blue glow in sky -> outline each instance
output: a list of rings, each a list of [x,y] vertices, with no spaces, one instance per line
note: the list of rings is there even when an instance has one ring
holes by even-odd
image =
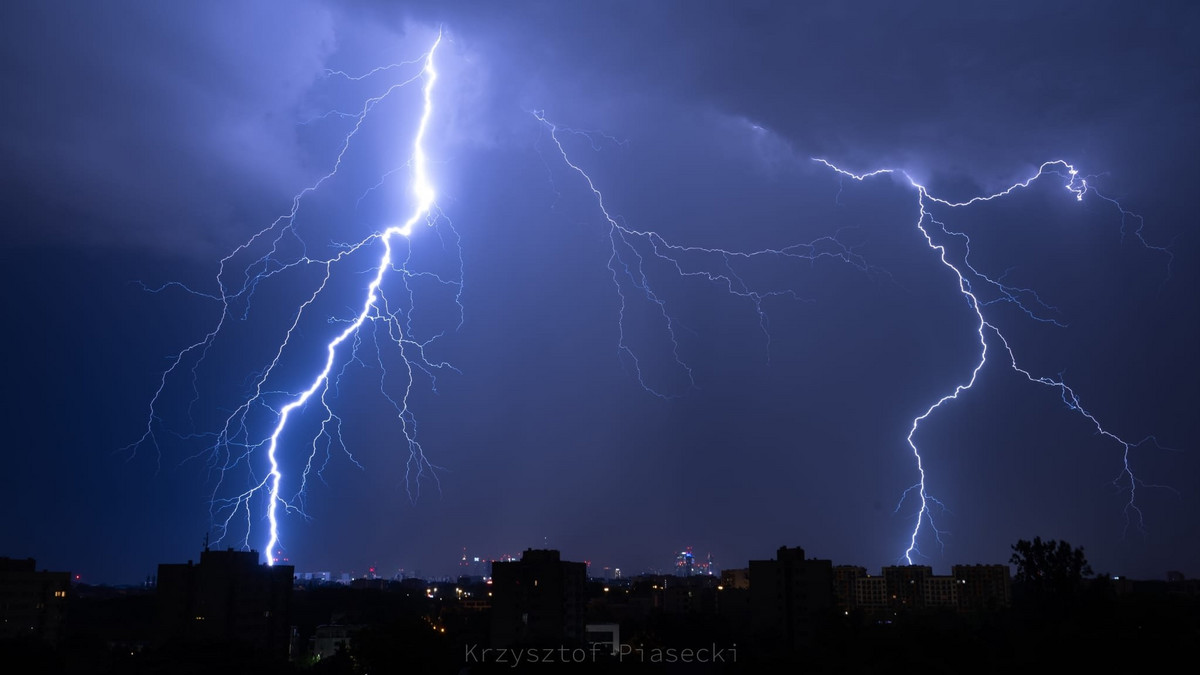
[[[1148,578],[1195,563],[1200,533],[1200,461],[1196,457],[1197,252],[1192,201],[1200,55],[1187,37],[1200,17],[1189,4],[1138,9],[1115,3],[900,8],[887,3],[698,9],[683,3],[621,3],[601,8],[308,3],[79,6],[38,3],[3,8],[7,108],[3,109],[5,261],[10,389],[5,507],[31,516],[4,522],[1,552],[110,581],[138,580],[158,562],[192,556],[206,532],[230,524],[232,541],[262,548],[269,500],[238,498],[274,477],[263,441],[285,447],[281,537],[288,559],[306,569],[443,570],[465,547],[508,552],[548,543],[570,557],[639,570],[688,545],[731,567],[787,544],[848,564],[1003,562],[1017,538],[1063,538],[1085,547],[1095,569]],[[143,436],[152,399],[154,440],[129,461],[125,446]],[[174,357],[202,338],[203,361],[186,358],[166,381]],[[421,61],[439,35],[436,89]],[[957,206],[1029,179],[1050,172],[1001,198]],[[379,235],[418,222],[407,239]],[[339,334],[347,350],[322,351]],[[884,167],[901,173],[854,180]]]

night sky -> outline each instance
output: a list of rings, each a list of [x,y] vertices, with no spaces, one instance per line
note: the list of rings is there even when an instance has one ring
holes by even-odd
[[[628,573],[666,567],[684,545],[730,568],[798,544],[810,555],[874,569],[901,560],[917,515],[915,461],[905,441],[914,417],[969,378],[980,354],[974,313],[918,229],[917,191],[901,176],[852,181],[810,160],[821,156],[854,173],[894,167],[954,202],[997,191],[1033,175],[1043,161],[1065,159],[1137,219],[1091,191],[1080,202],[1052,175],[995,202],[936,213],[948,229],[969,236],[972,267],[1041,297],[1043,322],[1002,301],[983,308],[1034,377],[1063,378],[1106,430],[1131,441],[1157,437],[1130,452],[1143,524],[1131,509],[1120,444],[1101,435],[1057,393],[1007,368],[996,337],[973,388],[935,411],[917,432],[942,546],[924,528],[915,560],[946,574],[953,563],[1006,562],[1018,538],[1062,538],[1084,547],[1095,571],[1157,579],[1173,568],[1200,577],[1200,391],[1196,150],[1200,150],[1200,11],[1194,3],[761,3],[624,2],[592,3],[11,2],[0,9],[4,104],[0,106],[5,461],[0,477],[0,553],[113,584],[139,581],[159,563],[195,558],[212,523],[209,499],[233,497],[266,471],[261,449],[220,476],[210,461],[211,434],[252,392],[325,267],[287,264],[303,255],[323,259],[412,213],[409,159],[421,108],[421,79],[395,90],[365,116],[334,177],[305,197],[266,270],[278,272],[235,300],[203,363],[186,360],[158,397],[154,443],[127,448],[145,433],[151,400],[171,359],[223,319],[216,280],[221,258],[290,211],[295,196],[331,170],[365,100],[421,73],[419,59],[443,30],[426,149],[443,219],[411,235],[411,296],[395,291],[405,326],[442,370],[414,376],[409,402],[429,467],[417,478],[389,395],[404,391],[408,378],[382,323],[364,329],[356,355],[340,350],[332,402],[347,450],[320,446],[301,514],[281,519],[284,554],[300,570],[450,573],[461,552],[490,557],[543,546]],[[582,176],[567,167],[535,110],[558,125],[592,133],[559,133],[571,161],[589,173],[618,223],[683,246],[754,252],[836,236],[851,260],[740,260],[736,273],[749,287],[788,292],[755,302],[648,255],[643,270],[676,331],[678,366],[662,312],[624,278],[625,318],[611,268],[611,229]],[[263,389],[276,410],[313,380],[328,341],[361,307],[378,244],[345,259],[304,315]],[[280,446],[290,497],[323,414],[310,404]],[[270,434],[271,411],[260,404],[247,419],[258,439]],[[252,502],[250,547],[266,542],[260,502]],[[220,546],[241,546],[248,520],[242,514]],[[239,280],[253,257],[239,257],[225,279]],[[963,237],[940,235],[960,261]]]

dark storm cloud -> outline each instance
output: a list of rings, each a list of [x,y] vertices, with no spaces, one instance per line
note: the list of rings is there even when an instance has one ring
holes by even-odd
[[[37,206],[20,221],[10,221],[8,233],[21,240],[40,238],[83,243],[183,250],[203,244],[203,255],[212,254],[211,241],[223,248],[231,241],[227,230],[243,219],[265,217],[272,212],[250,204],[268,194],[281,199],[304,178],[302,153],[294,141],[297,102],[320,74],[325,58],[335,46],[329,11],[313,4],[289,3],[286,13],[279,7],[227,2],[174,5],[135,2],[99,3],[9,3],[3,10],[7,105],[3,108],[4,181],[10,194],[21,193]]]
[[[1198,116],[1193,71],[1199,49],[1187,38],[1200,13],[1189,3],[1166,3],[1143,8],[1126,3],[779,3],[615,3],[588,4],[536,3],[428,15],[433,22],[449,15],[448,24],[484,45],[499,82],[524,107],[554,106],[596,125],[625,105],[644,109],[647,100],[697,109],[709,107],[756,122],[790,139],[800,156],[825,155],[862,164],[864,169],[892,162],[928,172],[958,172],[989,180],[1009,180],[1052,155],[1093,162],[1108,172],[1170,142],[1196,142],[1187,120]],[[652,108],[645,124],[670,124],[671,117],[654,118]]]
[[[524,136],[524,111],[541,107],[579,127],[670,125],[677,115],[714,110],[767,128],[789,141],[798,156],[831,156],[864,170],[891,163],[948,180],[1009,181],[1046,158],[1064,156],[1133,183],[1121,167],[1166,144],[1194,145],[1196,132],[1183,121],[1200,117],[1189,67],[1198,57],[1186,34],[1200,11],[1186,4],[1157,5],[1145,11],[1126,3],[1059,3],[1040,6],[877,3],[469,3],[249,4],[220,2],[168,7],[151,3],[20,3],[6,7],[5,60],[11,65],[3,115],[6,181],[68,216],[30,226],[99,241],[172,246],[212,239],[224,246],[240,237],[223,231],[280,214],[263,205],[265,195],[282,200],[324,168],[299,138],[299,123],[321,112],[310,96],[326,65],[366,69],[397,52],[409,21],[445,27],[488,77],[465,123],[478,143]],[[74,221],[93,213],[106,221],[105,232],[89,231]],[[1180,168],[1184,158],[1167,156],[1164,174]]]

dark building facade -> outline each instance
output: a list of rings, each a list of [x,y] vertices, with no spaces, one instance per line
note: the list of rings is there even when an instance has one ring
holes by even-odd
[[[834,579],[832,562],[828,560],[806,559],[802,548],[780,547],[774,560],[750,561],[749,569],[750,599],[753,632],[761,640],[791,649],[811,644],[815,627],[834,607]]]
[[[519,561],[497,562],[492,563],[492,645],[498,647],[517,645],[558,645],[581,644],[585,638],[584,622],[586,606],[586,563],[562,561],[557,550],[527,549]]]
[[[663,601],[663,610],[669,614],[716,614],[719,579],[711,576],[670,577],[664,584]]]
[[[858,566],[840,565],[833,568],[834,579],[835,597],[838,608],[844,611],[855,608],[858,600],[858,580],[868,578],[865,568]]]
[[[992,610],[1011,606],[1011,575],[1008,565],[957,565],[952,567],[952,575],[957,583],[957,595],[958,605],[961,610],[970,612]]]
[[[874,614],[885,613],[891,615],[901,612],[932,610],[957,610],[963,612],[977,612],[993,610],[1011,606],[1011,578],[1008,565],[958,565],[953,567],[951,576],[936,576],[928,565],[884,566],[881,576],[871,577],[863,567],[839,566],[834,568],[834,584],[839,610],[863,610]]]
[[[70,573],[64,572],[37,571],[35,559],[12,559],[0,556],[0,639],[32,637],[53,643],[57,641],[61,635],[66,612]]]
[[[199,564],[160,564],[158,570],[157,602],[159,639],[165,644],[238,646],[263,656],[284,660],[288,657],[291,628],[291,612],[294,566],[259,564],[257,551],[204,550]]]
[[[925,609],[926,605],[925,591],[927,580],[933,576],[931,567],[921,565],[886,566],[882,569],[888,602],[891,608],[896,611]]]

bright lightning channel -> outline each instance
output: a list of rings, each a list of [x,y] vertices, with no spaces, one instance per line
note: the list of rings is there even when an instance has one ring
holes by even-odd
[[[357,360],[363,325],[369,321],[384,321],[388,337],[398,346],[409,373],[402,395],[395,398],[382,388],[387,374],[380,356],[380,392],[395,407],[411,454],[407,471],[416,467],[418,488],[425,468],[431,469],[415,436],[415,421],[407,406],[416,368],[436,382],[432,371],[452,366],[425,359],[425,343],[411,338],[411,314],[402,325],[398,308],[389,302],[381,287],[389,271],[399,273],[409,294],[408,278],[422,276],[461,289],[461,280],[446,279],[434,273],[409,271],[395,256],[395,243],[407,240],[420,221],[434,227],[441,216],[435,202],[436,192],[428,172],[428,159],[424,143],[433,113],[433,91],[437,76],[434,57],[442,38],[441,32],[423,58],[374,69],[361,77],[328,70],[325,75],[357,82],[392,69],[421,63],[418,74],[390,86],[383,94],[367,99],[359,113],[328,113],[317,120],[332,116],[356,120],[352,129],[345,135],[332,170],[293,197],[290,211],[262,230],[221,260],[217,277],[220,294],[205,294],[173,282],[152,290],[156,292],[175,286],[201,297],[221,301],[222,313],[217,325],[200,340],[178,352],[164,372],[151,402],[149,419],[144,434],[127,448],[131,453],[150,443],[161,456],[155,426],[164,423],[157,409],[170,377],[190,358],[194,405],[199,396],[196,373],[228,320],[237,314],[235,303],[245,303],[240,317],[245,320],[253,294],[262,280],[300,266],[313,265],[325,268],[322,281],[298,309],[273,358],[257,378],[253,394],[228,416],[216,434],[188,434],[183,437],[215,438],[209,448],[193,457],[207,457],[211,471],[218,473],[210,502],[220,541],[228,534],[234,518],[242,512],[246,520],[243,547],[249,548],[253,522],[250,504],[257,498],[265,500],[268,529],[264,551],[271,565],[280,542],[279,509],[303,515],[302,502],[321,438],[325,438],[327,451],[335,442],[345,450],[340,433],[341,419],[332,410],[326,396],[350,361]],[[302,199],[337,174],[354,138],[370,112],[394,91],[422,79],[423,106],[407,165],[412,175],[410,188],[415,204],[407,220],[374,233],[359,242],[340,245],[337,255],[324,259],[310,258],[306,252],[292,261],[277,258],[286,242],[300,239],[294,227]],[[330,279],[334,265],[376,241],[384,245],[359,311],[324,347],[324,361],[303,392],[288,394],[289,402],[277,408],[263,400],[266,394],[279,394],[265,389],[305,311],[323,294]],[[281,439],[292,417],[314,399],[325,412],[294,497],[282,495],[284,475],[281,465]],[[265,446],[268,468],[265,476],[256,480],[236,497],[218,498],[228,471],[249,460],[252,452]],[[229,284],[226,265],[275,233],[267,252],[244,268],[241,281]],[[248,417],[255,408],[265,408],[276,417],[269,437],[252,440]],[[340,349],[352,338],[351,357],[337,374],[333,373]]]
[[[1029,186],[1046,175],[1055,175],[1063,180],[1063,187],[1079,202],[1090,193],[1114,205],[1121,212],[1123,224],[1129,217],[1138,221],[1137,237],[1145,247],[1164,253],[1170,264],[1171,255],[1167,248],[1149,245],[1142,235],[1141,218],[1123,208],[1117,201],[1098,192],[1073,165],[1063,160],[1044,162],[1031,177],[995,193],[955,202],[934,196],[906,172],[893,169],[883,169],[863,174],[847,171],[822,158],[813,159],[842,176],[861,182],[869,178],[891,174],[903,176],[917,193],[919,212],[915,226],[921,233],[930,249],[936,252],[942,264],[957,276],[959,292],[967,301],[977,320],[976,332],[979,340],[979,358],[966,381],[931,404],[924,412],[913,419],[906,441],[916,461],[919,481],[904,492],[896,510],[912,492],[917,494],[920,504],[908,545],[903,554],[904,561],[913,565],[913,555],[920,555],[918,541],[923,524],[927,523],[938,542],[942,544],[941,533],[936,526],[930,504],[941,504],[927,492],[925,465],[915,438],[921,424],[944,404],[972,388],[987,361],[990,335],[998,339],[1011,369],[1030,381],[1056,390],[1068,408],[1085,418],[1095,429],[1096,433],[1116,443],[1122,449],[1122,466],[1113,483],[1129,491],[1124,510],[1127,526],[1134,517],[1139,528],[1144,528],[1144,516],[1136,501],[1138,487],[1164,487],[1147,485],[1132,472],[1130,453],[1144,443],[1158,443],[1152,435],[1133,443],[1106,429],[1092,413],[1082,405],[1076,392],[1061,379],[1034,375],[1019,365],[1013,349],[1000,329],[985,318],[984,307],[969,281],[974,279],[999,290],[1003,300],[1013,303],[1033,319],[1057,323],[1038,314],[1036,308],[1050,309],[1031,291],[1011,287],[978,271],[969,262],[970,240],[965,233],[950,230],[933,216],[932,208],[962,209],[976,204],[1000,199]],[[966,253],[957,265],[948,258],[945,244],[936,243],[928,230],[934,225],[944,234],[961,238],[966,245]],[[1027,306],[1021,298],[1022,292],[1031,294],[1036,307]]]
[[[919,211],[915,226],[937,257],[957,278],[959,291],[975,315],[980,355],[967,380],[939,398],[913,419],[906,441],[916,462],[918,481],[903,492],[896,510],[915,492],[921,503],[902,558],[910,565],[919,553],[918,540],[926,522],[939,544],[943,543],[930,504],[944,507],[927,489],[925,463],[915,438],[922,423],[943,405],[973,387],[987,360],[991,337],[997,340],[1010,368],[1029,381],[1056,390],[1068,408],[1085,418],[1098,433],[1122,448],[1122,467],[1112,483],[1129,494],[1124,509],[1127,527],[1133,520],[1142,529],[1145,520],[1136,500],[1138,487],[1166,487],[1145,483],[1135,475],[1131,462],[1131,451],[1146,443],[1158,444],[1152,435],[1134,443],[1108,430],[1081,402],[1076,392],[1061,379],[1038,376],[1021,367],[1005,335],[986,317],[984,308],[998,302],[1010,303],[1034,320],[1063,326],[1049,314],[1057,308],[1047,305],[1034,290],[1005,284],[1004,277],[992,278],[980,272],[970,262],[970,238],[964,233],[951,230],[934,217],[934,208],[959,209],[1004,198],[1051,174],[1062,179],[1064,188],[1080,203],[1088,193],[1113,205],[1121,215],[1123,237],[1130,221],[1136,222],[1135,236],[1144,247],[1166,255],[1168,274],[1172,257],[1168,248],[1149,244],[1143,235],[1144,219],[1124,208],[1118,201],[1099,193],[1068,161],[1056,160],[1043,163],[1033,175],[998,192],[957,202],[937,197],[904,170],[882,169],[863,174],[851,173],[822,158],[812,158],[837,174],[860,182],[883,175],[901,175],[916,192]],[[862,256],[833,236],[786,248],[744,252],[673,245],[656,232],[631,229],[610,213],[600,190],[586,171],[571,160],[561,140],[563,134],[583,135],[596,147],[596,133],[579,131],[551,123],[540,110],[532,115],[548,130],[551,141],[566,166],[583,178],[609,228],[612,249],[608,264],[619,297],[618,326],[618,350],[631,359],[639,383],[652,394],[667,397],[646,383],[636,353],[626,340],[624,321],[627,305],[624,284],[630,285],[659,307],[676,360],[694,386],[693,371],[679,358],[675,326],[664,299],[653,290],[643,267],[645,257],[634,245],[641,240],[652,255],[668,263],[682,276],[699,276],[722,285],[730,293],[751,299],[765,333],[769,324],[762,305],[764,298],[778,294],[798,298],[797,292],[787,289],[756,290],[747,285],[731,265],[732,260],[746,261],[769,255],[814,261],[821,258],[834,258],[865,271],[873,270]],[[966,252],[959,261],[950,260],[945,245],[936,243],[929,230],[933,226],[947,236],[962,238]],[[723,264],[709,267],[685,267],[684,256],[698,253],[719,257]],[[971,282],[994,289],[998,298],[981,302]]]
[[[441,38],[440,36],[428,53],[423,71],[425,79],[423,111],[415,138],[412,158],[413,180],[413,192],[417,202],[414,211],[402,225],[389,227],[379,236],[384,246],[384,252],[378,264],[374,279],[369,284],[362,310],[350,324],[327,345],[325,364],[308,389],[280,410],[278,423],[270,437],[267,455],[271,468],[266,480],[254,489],[258,489],[270,482],[267,495],[268,501],[269,539],[265,549],[268,554],[268,561],[273,561],[272,552],[279,541],[277,515],[277,506],[289,504],[279,494],[282,475],[279,469],[277,454],[278,441],[286,426],[292,411],[305,404],[317,390],[328,386],[330,372],[334,364],[338,346],[358,330],[367,319],[379,299],[378,291],[386,271],[392,266],[392,238],[398,236],[407,238],[418,221],[429,216],[433,207],[436,194],[428,178],[426,153],[422,144],[432,113],[432,92],[436,77],[434,66],[434,55]]]

